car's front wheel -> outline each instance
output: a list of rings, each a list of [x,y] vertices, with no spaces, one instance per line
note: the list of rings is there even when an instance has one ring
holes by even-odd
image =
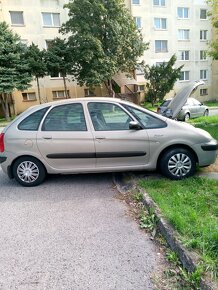
[[[42,183],[44,180],[46,176],[46,171],[43,165],[40,161],[33,157],[24,156],[17,159],[13,165],[13,175],[16,180],[17,181],[22,185],[27,187],[36,186]]]
[[[171,179],[178,180],[192,176],[195,173],[196,169],[196,161],[194,155],[188,150],[184,148],[173,148],[165,152],[160,161],[160,169],[162,174],[167,177]]]

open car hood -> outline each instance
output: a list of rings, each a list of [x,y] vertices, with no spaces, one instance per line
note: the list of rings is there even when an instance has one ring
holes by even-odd
[[[166,109],[162,114],[173,119],[175,118],[182,108],[186,102],[188,97],[190,97],[192,93],[194,93],[198,86],[205,84],[203,81],[195,81],[195,82],[181,89],[171,101],[168,105]]]

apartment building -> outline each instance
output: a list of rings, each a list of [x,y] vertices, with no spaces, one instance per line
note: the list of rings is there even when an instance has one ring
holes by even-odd
[[[136,24],[141,31],[145,41],[150,43],[149,50],[145,51],[143,58],[147,64],[152,65],[168,61],[173,54],[176,54],[178,66],[184,65],[180,79],[175,86],[175,91],[192,81],[201,79],[205,81],[205,85],[200,87],[195,95],[199,100],[203,100],[218,97],[217,93],[214,88],[218,84],[212,83],[213,78],[212,72],[215,72],[215,62],[213,66],[214,70],[212,71],[212,60],[207,56],[206,51],[208,48],[208,43],[211,39],[212,35],[212,29],[210,20],[207,15],[208,7],[205,0],[127,0],[126,4],[134,18]]]
[[[9,25],[10,28],[20,36],[22,41],[29,46],[32,42],[39,46],[40,49],[48,47],[50,41],[56,37],[62,37],[59,33],[59,29],[62,23],[66,22],[68,16],[67,14],[67,10],[62,7],[69,1],[66,0],[0,0],[0,21],[6,21]],[[49,76],[39,79],[42,102],[44,102],[66,98],[64,90],[63,78],[58,73],[55,75]],[[39,103],[37,92],[37,84],[33,80],[31,88],[23,92],[14,92],[12,98],[13,98],[15,114],[18,114],[31,106]],[[79,86],[69,78],[67,80],[67,89],[71,98],[75,98],[93,95],[99,96],[106,95],[106,91],[104,87],[96,87],[94,91],[93,91],[88,88]]]
[[[173,54],[176,54],[178,65],[184,65],[180,80],[176,84],[175,91],[192,81],[202,79],[205,81],[205,86],[201,87],[195,96],[200,100],[204,100],[218,97],[216,86],[213,82],[217,80],[212,73],[217,74],[216,65],[206,56],[207,44],[212,37],[211,24],[207,16],[207,6],[206,1],[202,0],[125,0],[126,5],[129,9],[136,23],[142,34],[145,41],[150,43],[149,49],[144,54],[142,58],[148,64],[158,64],[164,61],[168,61]],[[12,30],[21,36],[22,41],[27,44],[35,43],[41,48],[47,48],[50,41],[59,35],[59,29],[62,23],[66,22],[68,17],[67,12],[63,7],[69,0],[0,0],[0,21],[6,21]],[[63,81],[59,74],[40,79],[40,87],[43,102],[50,101],[66,97],[64,91]],[[23,92],[14,92],[12,97],[15,102],[15,113],[19,113],[28,107],[39,103],[37,93],[36,82],[33,80],[31,88]],[[96,88],[94,92],[88,88],[79,86],[69,78],[67,84],[70,97],[75,98],[91,95],[101,96],[107,94],[104,86]],[[120,78],[116,76],[114,80],[120,86],[122,86],[121,92],[125,92],[125,82],[133,87],[135,91],[143,91],[145,82],[142,73],[139,69],[136,73],[136,80],[128,80],[124,77]]]

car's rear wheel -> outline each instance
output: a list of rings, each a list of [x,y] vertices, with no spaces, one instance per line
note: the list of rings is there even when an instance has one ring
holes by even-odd
[[[184,117],[184,120],[185,122],[189,120],[190,118],[190,114],[188,113],[186,113]]]
[[[44,180],[46,176],[46,171],[43,165],[40,161],[33,157],[24,156],[16,160],[14,164],[13,165],[13,175],[16,180],[22,185],[27,187],[36,186],[42,183]]]
[[[165,152],[160,161],[160,169],[162,174],[167,177],[171,179],[178,180],[192,176],[195,173],[196,169],[196,161],[194,155],[188,150],[184,148],[175,148],[173,149],[169,149],[169,150]]]
[[[204,115],[204,116],[208,116],[209,114],[209,110],[205,110]]]

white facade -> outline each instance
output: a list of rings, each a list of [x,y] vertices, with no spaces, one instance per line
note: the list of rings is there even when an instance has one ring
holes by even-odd
[[[186,84],[193,81],[201,79],[205,80],[205,85],[198,90],[198,99],[212,98],[212,68],[211,70],[212,61],[205,53],[208,48],[208,43],[211,39],[211,23],[207,16],[208,7],[205,0],[126,0],[126,4],[137,23],[141,23],[140,29],[145,42],[149,42],[149,49],[144,54],[143,58],[146,63],[150,65],[157,64],[163,62],[167,62],[174,53],[177,57],[177,66],[184,65],[181,80],[177,81],[174,89],[177,90]],[[207,92],[207,95],[199,96],[204,93]]]

